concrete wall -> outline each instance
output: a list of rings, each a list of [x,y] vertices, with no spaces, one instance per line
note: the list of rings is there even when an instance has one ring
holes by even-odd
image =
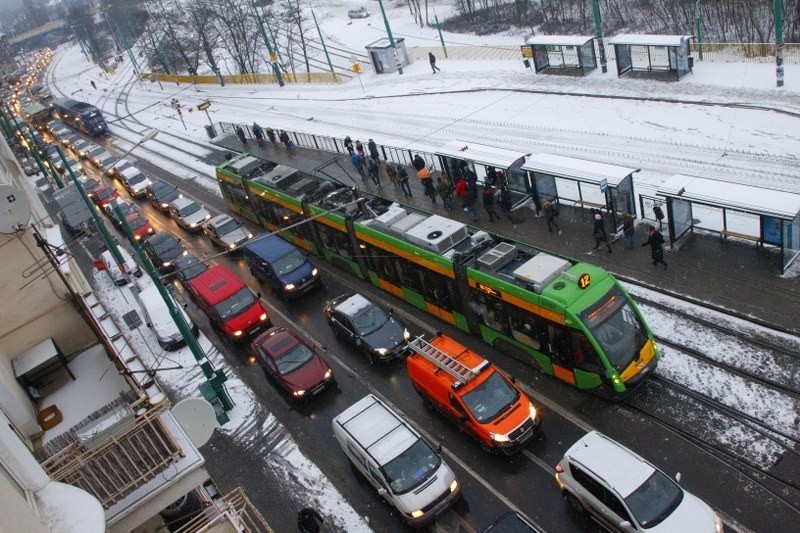
[[[17,531],[24,531],[27,533],[49,533],[49,531],[22,494],[15,489],[15,484],[7,476],[6,472],[0,472],[0,516],[2,516],[3,523],[12,530]]]

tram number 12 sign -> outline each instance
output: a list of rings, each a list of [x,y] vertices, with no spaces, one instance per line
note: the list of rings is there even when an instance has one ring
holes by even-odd
[[[578,285],[581,289],[585,289],[589,287],[591,282],[591,279],[589,274],[587,273],[583,273],[585,274],[581,274],[578,278]]]

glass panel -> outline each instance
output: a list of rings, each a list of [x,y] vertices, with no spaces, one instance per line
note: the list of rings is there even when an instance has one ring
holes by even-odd
[[[683,200],[671,199],[671,207],[670,214],[674,225],[672,226],[674,233],[671,237],[673,243],[692,228],[693,219],[692,206],[691,202]]]
[[[784,245],[783,260],[783,268],[784,270],[790,266],[797,258],[800,253],[800,214],[798,214],[791,223],[787,222],[784,222],[783,227],[783,241]]]

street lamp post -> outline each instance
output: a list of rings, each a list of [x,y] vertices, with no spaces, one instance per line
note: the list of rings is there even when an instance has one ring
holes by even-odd
[[[703,49],[702,30],[700,14],[700,1],[702,0],[697,0],[695,7],[695,17],[696,33],[698,45],[698,57],[700,61],[703,61]]]
[[[395,42],[385,11],[382,1],[383,0],[379,0],[379,6],[381,10],[383,19],[390,43],[391,48],[397,65],[399,74],[402,75],[403,73],[402,64],[397,52]]]

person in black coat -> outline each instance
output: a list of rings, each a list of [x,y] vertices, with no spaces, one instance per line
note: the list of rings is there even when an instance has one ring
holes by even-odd
[[[377,146],[373,139],[369,139],[368,144],[368,149],[370,156],[370,158],[375,160],[377,162],[380,158]]]
[[[353,142],[350,136],[346,136],[344,140],[344,145],[350,155],[354,154],[354,149]]]
[[[500,219],[495,209],[494,202],[495,191],[489,184],[487,181],[484,185],[484,188],[482,196],[483,206],[485,210],[489,217],[489,221],[492,222]]]
[[[235,132],[237,136],[242,144],[246,144],[247,141],[245,135],[244,131],[241,126],[237,126],[235,130]]]
[[[595,237],[596,242],[594,250],[597,250],[602,242],[606,244],[609,253],[613,252],[606,232],[602,215],[599,211],[595,211],[594,220],[593,236]]]
[[[651,248],[652,261],[653,267],[659,263],[662,264],[665,270],[667,269],[667,264],[664,259],[663,245],[665,241],[663,236],[654,226],[650,225],[649,227],[649,233],[648,240],[641,246],[644,247],[649,245]]]
[[[426,164],[419,154],[417,154],[412,161],[412,165],[415,169],[415,170],[419,171],[426,167]]]

